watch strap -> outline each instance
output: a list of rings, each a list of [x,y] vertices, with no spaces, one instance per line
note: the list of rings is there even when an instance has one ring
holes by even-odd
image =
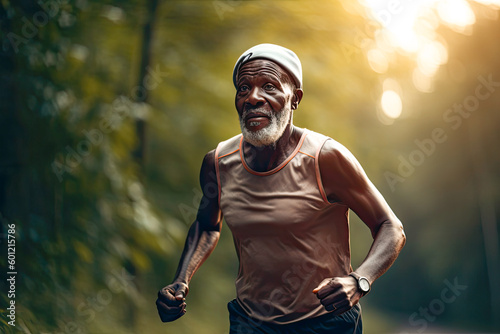
[[[363,296],[367,294],[371,291],[371,284],[367,278],[360,275],[355,272],[352,272],[348,275],[350,276],[356,279],[356,280],[358,284],[358,289],[362,294]],[[364,279],[368,282],[369,286],[369,287],[368,291],[363,291],[361,288],[360,283],[360,279]]]
[[[361,277],[360,275],[355,272],[352,272],[348,275],[354,277],[358,282]]]

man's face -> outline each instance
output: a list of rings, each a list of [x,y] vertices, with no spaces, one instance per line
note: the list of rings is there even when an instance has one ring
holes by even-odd
[[[257,59],[245,63],[238,72],[237,89],[235,100],[235,104],[239,115],[241,129],[245,140],[256,147],[269,146],[274,144],[283,134],[288,124],[291,124],[292,108],[292,102],[294,95],[290,77],[279,65],[271,61],[263,59]]]

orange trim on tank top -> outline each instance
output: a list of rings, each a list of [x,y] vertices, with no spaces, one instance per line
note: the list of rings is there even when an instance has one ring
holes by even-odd
[[[218,202],[219,210],[220,212],[220,208],[221,190],[220,174],[219,169],[219,161],[218,163],[219,158],[218,156],[219,152],[220,144],[219,144],[216,149],[215,154],[215,162],[216,176],[218,188]]]
[[[314,159],[315,159],[315,157],[307,153],[303,152],[299,150],[298,153],[301,153],[310,157]]]
[[[232,154],[240,150],[239,149],[239,148],[231,152],[226,154],[219,157],[218,159],[220,159],[227,156]]]
[[[231,152],[221,156],[218,156],[220,147],[220,143],[216,148],[215,155],[215,160],[216,176],[218,188],[218,203],[219,209],[217,221],[220,222],[222,218],[222,211],[220,206],[221,196],[221,184],[219,166],[219,159],[223,158],[236,152],[240,149],[239,148]]]
[[[319,162],[319,155],[322,148],[326,142],[327,138],[318,148],[315,155],[315,164],[316,178],[321,195],[324,201],[329,204],[334,204],[327,200],[328,199],[325,192],[324,187],[323,187],[320,173]]]
[[[308,131],[307,129],[304,129],[304,133],[302,135],[298,145],[297,146],[289,157],[283,162],[278,166],[273,169],[270,170],[265,172],[257,172],[253,170],[247,165],[243,155],[242,142],[243,144],[243,135],[240,141],[239,147],[240,153],[240,157],[242,164],[246,170],[252,174],[259,176],[267,176],[273,174],[277,172],[286,166],[295,156],[299,151],[307,135]]]

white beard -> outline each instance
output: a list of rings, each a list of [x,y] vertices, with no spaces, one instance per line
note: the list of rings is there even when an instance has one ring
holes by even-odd
[[[292,110],[284,108],[279,112],[269,112],[259,107],[258,109],[248,110],[243,113],[240,118],[240,126],[245,141],[256,147],[274,146],[279,139],[283,134],[288,124]],[[246,126],[245,121],[246,115],[251,112],[256,112],[264,114],[270,118],[270,124],[263,128],[257,131],[250,131]]]

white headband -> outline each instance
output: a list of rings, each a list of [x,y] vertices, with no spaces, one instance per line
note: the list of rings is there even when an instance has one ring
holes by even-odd
[[[298,88],[302,88],[302,68],[300,60],[294,52],[278,45],[265,43],[267,44],[260,44],[253,47],[244,52],[239,58],[235,65],[233,72],[233,82],[235,87],[237,87],[237,76],[240,69],[243,64],[251,60],[259,58],[267,59],[275,62],[281,66],[289,72],[294,80]]]

